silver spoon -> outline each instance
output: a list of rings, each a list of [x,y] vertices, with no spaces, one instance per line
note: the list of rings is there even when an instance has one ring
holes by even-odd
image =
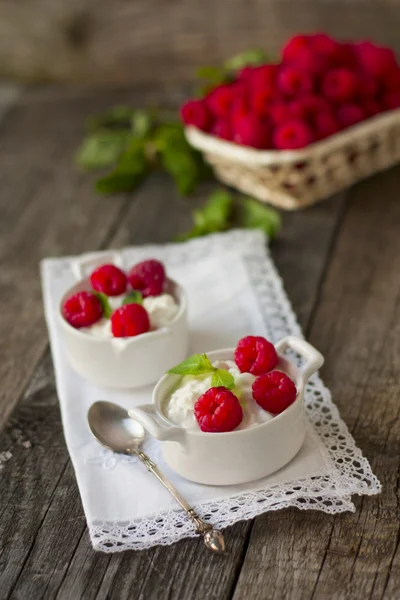
[[[213,528],[211,524],[204,522],[170,482],[164,476],[153,461],[141,450],[140,446],[144,440],[145,434],[143,427],[129,416],[128,411],[116,404],[105,401],[97,401],[90,408],[88,412],[88,421],[91,432],[100,444],[115,452],[130,455],[136,455],[151,473],[153,473],[185,511],[196,527],[196,533],[202,535],[206,547],[214,553],[221,554],[225,552],[225,542],[222,532]]]

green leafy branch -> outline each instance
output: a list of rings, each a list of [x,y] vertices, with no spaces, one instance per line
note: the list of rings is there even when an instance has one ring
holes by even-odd
[[[187,143],[183,126],[177,119],[176,113],[171,111],[134,109],[126,106],[115,106],[102,115],[90,117],[87,122],[87,134],[76,154],[77,165],[84,171],[102,171],[95,183],[95,189],[99,193],[108,195],[133,191],[152,172],[157,169],[165,171],[171,175],[179,192],[185,196],[191,194],[201,181],[212,178],[210,167],[204,162],[202,154]],[[202,208],[192,211],[193,226],[190,231],[180,236],[180,241],[226,230],[233,226],[262,229],[272,239],[280,227],[280,218],[277,212],[253,199],[240,195],[233,196],[227,189],[219,188],[212,192]],[[221,67],[211,66],[200,69],[198,74],[203,83],[202,94],[224,81],[230,81],[242,67],[266,63],[268,58],[262,50],[249,50],[225,62]]]

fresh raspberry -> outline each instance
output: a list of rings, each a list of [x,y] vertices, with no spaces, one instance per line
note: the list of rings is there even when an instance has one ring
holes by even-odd
[[[349,127],[365,119],[366,117],[365,113],[361,107],[355,104],[345,104],[340,106],[337,112],[337,116],[338,122],[341,128]]]
[[[230,391],[226,388],[221,386],[219,387],[212,387],[199,397],[194,407],[194,413],[197,421],[202,431],[212,433],[233,431],[242,422],[243,414],[238,398]]]
[[[239,341],[234,356],[236,364],[241,372],[248,372],[256,376],[266,373],[274,368],[278,362],[278,357],[274,345],[263,337],[259,336],[246,336]]]
[[[284,61],[291,62],[295,62],[298,56],[304,51],[309,51],[309,40],[308,36],[304,35],[297,35],[288,40],[282,50],[282,57]]]
[[[207,131],[211,125],[212,120],[208,109],[203,101],[199,100],[191,100],[186,103],[182,106],[180,111],[181,117],[183,121],[186,125],[191,125],[196,127],[202,130]]]
[[[383,111],[382,110],[382,109],[378,101],[377,101],[372,98],[373,99],[369,99],[365,100],[362,104],[362,107],[367,117],[371,117],[376,115]]]
[[[363,41],[355,44],[355,50],[360,64],[366,72],[380,79],[384,79],[390,75],[390,72],[397,68],[396,58],[392,50],[388,48],[378,46],[369,41]]]
[[[102,292],[108,296],[119,296],[125,292],[127,285],[127,278],[124,272],[113,264],[104,264],[94,270],[90,277],[92,287],[95,291]]]
[[[312,41],[310,36],[299,35],[291,39],[285,46],[282,52],[283,62],[300,68],[312,74],[318,74],[323,72],[330,66],[329,61],[323,53],[317,53],[312,46]]]
[[[275,86],[276,79],[278,70],[278,66],[273,64],[264,65],[253,68],[251,72],[249,72],[247,82],[252,91],[263,90],[273,90]]]
[[[282,100],[280,100],[273,103],[269,108],[269,116],[275,126],[280,125],[285,123],[293,119],[293,114],[291,109],[292,103]]]
[[[318,55],[323,56],[327,58],[331,64],[337,64],[340,59],[340,44],[332,38],[326,34],[322,33],[317,33],[310,36],[308,42],[311,49]]]
[[[287,66],[281,69],[277,78],[277,88],[285,95],[291,97],[307,94],[313,92],[314,83],[312,75],[308,72],[297,67]]]
[[[355,51],[354,44],[345,42],[347,43],[340,43],[338,50],[338,64],[346,67],[350,69],[356,69],[358,65],[358,59]]]
[[[63,316],[68,323],[75,328],[89,327],[101,319],[103,314],[102,307],[98,298],[92,293],[83,291],[75,294],[68,298],[64,303],[62,310]]]
[[[209,93],[205,100],[208,108],[215,117],[219,118],[223,118],[227,116],[230,112],[232,104],[235,98],[235,91],[233,87],[228,85],[221,85],[216,88]]]
[[[317,140],[321,140],[326,138],[336,133],[339,129],[337,122],[333,114],[329,111],[322,111],[315,115],[313,120]]]
[[[312,122],[316,114],[320,114],[322,112],[330,112],[330,106],[329,102],[325,99],[321,97],[313,95],[309,95],[299,99],[295,100],[290,103],[290,110],[293,116],[305,120]]]
[[[272,371],[257,378],[252,385],[253,396],[256,402],[265,410],[274,414],[279,414],[289,407],[295,401],[297,394],[296,387],[292,380],[285,374],[279,371]]]
[[[385,94],[383,100],[384,105],[386,109],[391,110],[395,109],[400,107],[400,91],[392,91]]]
[[[128,279],[132,288],[141,292],[144,297],[153,296],[157,296],[162,293],[165,280],[165,270],[163,264],[157,260],[153,259],[149,259],[137,264],[131,268],[128,274]]]
[[[270,128],[267,123],[262,120],[255,115],[248,114],[240,116],[236,115],[233,123],[234,133],[234,141],[239,144],[260,149],[269,147],[271,143],[271,137]]]
[[[111,329],[114,337],[133,337],[148,332],[150,329],[150,322],[148,314],[144,307],[142,305],[135,303],[130,303],[122,306],[114,311],[111,316]]]
[[[286,150],[290,150],[302,148],[312,143],[315,138],[311,128],[307,123],[299,119],[294,119],[276,128],[273,138],[274,144],[277,149]]]
[[[388,90],[400,91],[400,68],[396,67],[397,68],[390,72],[390,76],[388,76],[384,82],[384,87]]]
[[[214,126],[212,127],[211,132],[214,136],[230,141],[233,139],[232,135],[232,131],[231,127],[229,123],[226,119],[222,119],[215,122]]]
[[[325,96],[330,99],[337,102],[345,102],[353,99],[357,95],[358,81],[357,76],[351,71],[343,67],[339,67],[328,71],[324,76],[322,82],[322,91]]]
[[[267,117],[269,114],[269,108],[275,96],[275,90],[271,88],[255,90],[252,94],[250,98],[250,104],[251,108],[257,116],[262,117]]]
[[[376,79],[365,73],[363,73],[358,76],[358,95],[362,100],[366,98],[372,98],[378,95],[379,89],[379,85]]]

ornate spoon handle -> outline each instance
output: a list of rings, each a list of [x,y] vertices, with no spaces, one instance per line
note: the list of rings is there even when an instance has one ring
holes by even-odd
[[[202,535],[206,547],[214,553],[221,554],[225,552],[225,542],[222,532],[213,528],[212,525],[203,521],[167,478],[163,474],[152,460],[141,450],[133,449],[129,451],[137,456],[146,467],[149,472],[153,473],[185,511],[196,527],[196,533]]]

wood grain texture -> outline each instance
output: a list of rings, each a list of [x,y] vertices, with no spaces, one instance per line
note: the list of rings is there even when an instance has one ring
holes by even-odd
[[[90,598],[160,598],[161,589],[167,598],[231,598],[242,561],[251,524],[241,523],[227,530],[226,537],[230,555],[217,560],[204,551],[201,541],[186,540],[171,547],[153,549],[143,552],[109,556],[93,552],[88,538],[79,495],[67,453],[63,443],[50,360],[47,354],[36,375],[36,382],[26,396],[26,400],[16,412],[14,427],[18,427],[23,414],[32,414],[32,419],[23,425],[24,434],[34,443],[31,451],[7,443],[14,455],[8,473],[12,480],[7,487],[13,495],[22,494],[26,500],[13,508],[13,512],[5,516],[4,525],[7,539],[21,539],[17,548],[8,543],[0,555],[1,564],[8,565],[0,579],[0,587],[6,591],[10,598],[59,598],[63,599]],[[121,225],[109,241],[111,246],[115,247],[131,243],[164,242],[190,226],[189,214],[194,205],[201,201],[201,196],[189,201],[179,198],[166,177],[156,176],[144,185],[135,195],[134,201],[121,216]],[[315,238],[315,249],[319,258],[308,271],[309,283],[307,294],[315,296],[336,220],[341,210],[340,201],[322,204],[315,212],[315,223],[325,228],[325,236]],[[290,245],[290,237],[282,248],[278,243],[274,252],[287,265],[285,275],[290,278],[295,270],[295,256],[298,251],[297,243]],[[299,213],[296,218],[291,214],[288,229],[305,241],[309,234],[310,223],[305,213]],[[18,475],[15,481],[12,476],[20,460],[24,461],[27,452],[31,453],[30,469],[24,474],[27,479],[23,492],[18,486]],[[46,424],[49,438],[42,434],[40,449],[37,438],[39,434],[34,413],[39,398],[46,415]],[[43,468],[49,475],[39,499],[40,514],[30,509],[37,480],[41,478]],[[53,462],[53,440],[57,440],[59,451]],[[4,502],[9,505],[10,501],[7,495]],[[47,461],[52,461],[51,467],[47,468]],[[25,471],[23,461],[20,470]],[[300,272],[301,278],[308,276]]]
[[[292,510],[257,518],[253,527],[247,554],[234,596],[235,600],[253,595],[261,599],[268,585],[268,598],[345,598],[397,598],[399,581],[399,512],[400,422],[399,418],[400,372],[399,331],[400,289],[399,261],[400,251],[400,208],[397,190],[400,172],[399,167],[359,185],[353,190],[322,287],[309,332],[309,339],[326,357],[323,375],[346,422],[383,486],[383,495],[356,501],[357,512],[332,518],[321,515],[296,514]],[[261,556],[266,569],[255,568]]]
[[[166,81],[192,80],[196,67],[209,63],[216,64],[238,52],[255,47],[262,47],[275,57],[282,44],[289,36],[302,31],[324,30],[342,38],[361,38],[370,37],[400,50],[398,32],[400,21],[400,1],[380,2],[373,0],[255,0],[250,3],[243,0],[204,0],[200,4],[194,0],[156,0],[116,1],[111,5],[105,0],[71,0],[67,3],[62,0],[21,0],[17,3],[7,0],[0,3],[0,75],[31,81],[111,82],[115,83],[159,80]]]
[[[0,329],[7,344],[0,345],[0,428],[25,386],[47,344],[47,337],[43,316],[40,282],[38,275],[39,262],[43,257],[77,253],[104,246],[120,222],[121,210],[131,202],[124,194],[112,198],[97,196],[92,190],[93,177],[78,172],[74,163],[74,153],[82,138],[85,117],[119,102],[125,102],[138,106],[161,103],[165,98],[165,88],[153,89],[100,94],[92,91],[53,97],[42,92],[26,92],[2,125],[0,153],[0,263],[7,267],[0,270],[0,293],[2,309],[0,313]],[[18,314],[18,327],[14,326]]]

